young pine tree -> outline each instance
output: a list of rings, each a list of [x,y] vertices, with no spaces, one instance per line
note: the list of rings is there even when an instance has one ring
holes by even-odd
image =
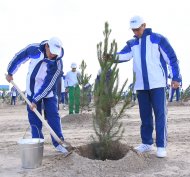
[[[91,77],[91,75],[89,75],[86,73],[84,72],[86,72],[86,68],[87,66],[84,60],[83,59],[79,67],[81,70],[81,75],[79,79],[78,77],[79,82],[81,86],[80,102],[81,113],[82,113],[85,107],[89,107],[89,103],[88,96],[92,93],[88,93],[91,92],[91,89],[89,90],[86,89],[86,85],[90,83],[89,82]]]
[[[105,28],[103,32],[104,38],[104,43],[100,42],[97,46],[97,55],[100,66],[100,71],[95,82],[94,93],[95,107],[96,109],[93,121],[94,130],[95,130],[96,137],[93,137],[96,146],[95,148],[96,154],[98,159],[104,160],[106,159],[110,159],[111,149],[113,142],[117,142],[123,137],[124,129],[120,120],[123,115],[124,111],[130,103],[130,98],[131,92],[128,97],[119,108],[117,107],[120,102],[122,98],[122,93],[127,83],[127,79],[119,90],[119,70],[117,66],[117,58],[116,54],[117,50],[117,44],[114,39],[109,46],[109,39],[111,31],[109,28],[109,25],[106,21]]]

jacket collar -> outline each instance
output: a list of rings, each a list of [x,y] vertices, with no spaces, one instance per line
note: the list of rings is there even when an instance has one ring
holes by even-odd
[[[141,38],[147,36],[147,35],[151,35],[152,33],[152,29],[150,28],[146,28],[144,31],[142,36],[141,37]],[[138,39],[138,38],[135,34],[134,37]]]

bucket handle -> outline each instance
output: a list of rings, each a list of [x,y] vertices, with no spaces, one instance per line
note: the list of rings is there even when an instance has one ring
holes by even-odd
[[[32,124],[27,127],[25,132],[23,136],[23,139],[25,139],[26,133],[29,128],[29,127],[33,126],[36,127],[37,131],[38,131],[39,139],[39,144],[40,142],[40,134],[39,130],[37,126],[33,124]]]

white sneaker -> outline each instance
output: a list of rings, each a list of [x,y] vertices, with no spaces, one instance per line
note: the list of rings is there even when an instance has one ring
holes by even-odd
[[[145,152],[149,152],[149,151],[153,150],[153,145],[144,144],[140,144],[139,146],[134,149],[141,153]]]
[[[68,152],[67,149],[60,145],[59,144],[56,148],[56,150],[64,154],[65,156]]]
[[[157,150],[156,156],[160,158],[166,157],[167,155],[166,148],[158,147]]]

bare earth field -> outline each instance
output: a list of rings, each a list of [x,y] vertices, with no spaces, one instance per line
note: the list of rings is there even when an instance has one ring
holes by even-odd
[[[27,113],[24,105],[19,105],[13,106],[0,104],[0,176],[3,177],[130,177],[128,176],[139,177],[190,177],[190,106],[180,106],[172,105],[168,106],[168,146],[167,150],[168,154],[167,158],[160,159],[155,156],[156,149],[150,153],[143,155],[139,155],[130,150],[121,160],[108,160],[104,161],[96,160],[92,160],[81,156],[74,152],[66,158],[58,152],[56,152],[51,144],[49,133],[45,127],[43,130],[45,138],[43,161],[41,167],[34,169],[25,169],[21,167],[21,158],[19,152],[19,147],[17,143],[18,139],[22,137],[28,127]],[[80,146],[85,145],[91,142],[90,136],[94,133],[92,126],[92,112],[84,113],[81,115],[67,116],[68,110],[61,109],[60,113],[62,120],[63,131],[66,141],[70,142],[76,148]],[[137,105],[126,111],[126,115],[122,120],[126,129],[122,143],[135,147],[141,142],[139,133],[140,121],[138,110],[138,106]],[[29,130],[27,134],[27,136],[30,136]]]

